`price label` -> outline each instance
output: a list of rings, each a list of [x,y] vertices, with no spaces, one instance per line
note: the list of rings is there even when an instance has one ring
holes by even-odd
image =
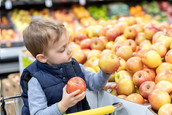
[[[52,4],[52,0],[45,0],[45,6],[48,7],[52,7],[53,3]]]
[[[12,2],[9,0],[7,0],[5,3],[5,8],[8,10],[12,9]]]
[[[81,5],[85,5],[86,4],[86,0],[79,0],[79,4]]]

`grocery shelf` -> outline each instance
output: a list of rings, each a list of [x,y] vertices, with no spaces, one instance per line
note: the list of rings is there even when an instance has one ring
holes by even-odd
[[[23,46],[19,46],[21,47],[16,47],[4,48],[0,48],[0,59],[3,60],[9,59],[18,58],[20,50],[26,48]]]
[[[0,63],[0,74],[9,73],[14,72],[18,72],[19,70],[19,63],[17,62],[10,62],[8,63]]]

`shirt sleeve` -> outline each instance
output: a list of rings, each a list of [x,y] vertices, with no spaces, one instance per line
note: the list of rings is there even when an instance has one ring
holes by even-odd
[[[47,100],[45,94],[42,89],[37,79],[33,77],[32,77],[30,81],[28,83],[28,100],[30,112],[31,115],[62,115],[58,108],[58,107],[57,103],[54,104],[48,107],[47,104]]]
[[[98,91],[102,90],[108,81],[109,78],[111,74],[104,73],[103,71],[99,70],[99,72],[98,73],[94,73],[87,70],[85,70],[84,66],[80,64],[81,69],[84,75],[85,75],[85,79],[86,83],[88,89],[92,91]]]

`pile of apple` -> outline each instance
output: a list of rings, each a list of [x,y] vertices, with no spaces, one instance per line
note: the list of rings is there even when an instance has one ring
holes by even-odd
[[[71,12],[75,15],[78,20],[79,18],[80,23],[84,26],[90,25],[91,23],[91,25],[96,24],[96,22],[94,18],[90,16],[90,14],[88,10],[84,7],[79,5],[73,5],[71,9]]]
[[[172,51],[172,26],[165,22],[161,23],[154,21],[150,23],[140,23],[140,20],[137,20],[137,18],[129,17],[121,17],[120,19],[106,22],[107,21],[100,21],[98,25],[94,26],[89,26],[80,30],[71,44],[73,57],[80,63],[84,64],[85,68],[90,71],[94,72],[98,72],[100,69],[105,72],[109,73],[113,73],[108,81],[115,82],[112,92],[117,96],[127,100],[135,102],[140,104],[144,104],[149,102],[154,110],[162,112],[163,108],[167,108],[168,111],[172,109]],[[112,71],[116,69],[116,72]]]
[[[11,29],[3,29],[1,30],[0,28],[1,33],[2,31],[0,38],[0,39],[2,43],[6,43],[10,42],[11,43],[12,42],[19,41],[19,37],[17,33],[13,31],[15,30]]]

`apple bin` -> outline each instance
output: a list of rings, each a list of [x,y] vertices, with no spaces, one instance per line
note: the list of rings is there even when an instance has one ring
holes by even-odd
[[[118,110],[114,112],[114,115],[139,115],[137,114],[142,115],[156,115],[156,113],[152,110],[150,105],[149,104],[145,105],[138,104],[133,102],[122,99],[111,94],[104,91],[95,92],[89,91],[87,89],[86,93],[87,99],[90,105],[91,109],[97,108],[105,106],[112,105],[114,103],[121,102],[123,105],[122,109]]]

